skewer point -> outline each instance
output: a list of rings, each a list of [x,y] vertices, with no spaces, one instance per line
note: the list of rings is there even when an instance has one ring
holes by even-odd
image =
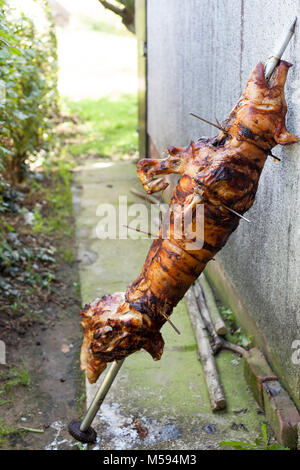
[[[292,23],[290,28],[291,32],[292,32],[294,33],[297,21],[297,17],[296,15]]]

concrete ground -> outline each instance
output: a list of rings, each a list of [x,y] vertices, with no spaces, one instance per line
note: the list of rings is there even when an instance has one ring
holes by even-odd
[[[223,352],[216,358],[228,405],[226,411],[212,413],[201,365],[197,358],[197,349],[184,299],[175,310],[172,319],[181,332],[179,337],[167,323],[163,329],[165,350],[161,361],[155,363],[145,351],[134,354],[126,360],[94,423],[99,437],[95,449],[177,449],[217,449],[221,441],[238,440],[252,442],[260,433],[261,423],[264,419],[244,381],[242,361],[230,352]],[[73,193],[77,230],[81,291],[83,304],[102,295],[125,290],[127,285],[137,277],[141,269],[151,241],[147,239],[131,240],[102,240],[97,238],[96,228],[100,221],[99,204],[108,203],[118,208],[119,196],[127,196],[129,205],[144,203],[130,192],[131,187],[143,190],[137,178],[134,164],[130,162],[108,162],[91,159],[77,169]],[[90,402],[101,381],[101,377],[95,386],[87,385],[87,402]]]

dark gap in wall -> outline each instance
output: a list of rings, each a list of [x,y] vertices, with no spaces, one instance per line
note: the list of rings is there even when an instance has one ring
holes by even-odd
[[[244,0],[241,0],[241,24],[240,41],[241,45],[240,54],[240,82],[241,94],[243,90],[242,75],[243,59],[244,47]]]

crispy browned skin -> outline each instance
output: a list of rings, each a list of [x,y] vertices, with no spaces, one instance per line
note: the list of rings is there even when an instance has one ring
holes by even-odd
[[[226,132],[222,132],[215,138],[203,138],[185,148],[170,148],[166,160],[143,160],[138,163],[138,176],[149,194],[165,189],[168,183],[164,176],[171,173],[182,175],[170,204],[171,222],[167,230],[167,239],[162,239],[162,229],[150,249],[141,274],[128,288],[126,294],[121,293],[99,299],[88,305],[81,314],[84,331],[84,340],[81,353],[81,364],[92,384],[110,361],[121,359],[144,347],[157,361],[161,357],[164,343],[160,330],[166,320],[162,314],[169,315],[215,254],[224,246],[232,232],[237,228],[240,219],[224,207],[225,205],[244,215],[254,202],[260,176],[269,151],[277,144],[287,145],[298,142],[298,138],[286,130],[285,119],[287,108],[284,95],[284,87],[290,63],[281,61],[271,84],[266,84],[263,64],[259,63],[252,74],[241,98],[223,125]],[[179,238],[174,222],[174,214],[178,209],[183,212],[192,211],[192,222],[183,236]],[[196,206],[199,202],[204,205],[204,221],[195,243],[191,246],[192,232],[196,230],[195,217]]]

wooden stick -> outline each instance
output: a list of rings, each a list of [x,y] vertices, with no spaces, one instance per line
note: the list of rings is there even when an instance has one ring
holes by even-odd
[[[237,354],[238,354],[243,357],[247,357],[248,355],[248,351],[244,348],[240,346],[233,343],[229,342],[223,338],[220,338],[222,343],[222,348],[225,349],[226,349]]]
[[[145,194],[133,188],[131,188],[130,192],[138,197],[139,197],[153,204],[160,204],[160,201],[153,196],[149,195],[145,193]]]
[[[194,286],[193,286],[198,306],[206,328],[208,332],[212,339],[212,347],[214,354],[215,354],[222,349],[222,344],[220,339],[216,331],[212,322],[211,321],[210,316],[205,300],[202,289],[200,284],[196,282]]]
[[[150,232],[147,232],[137,228],[128,226],[129,225],[122,225],[122,227],[129,229],[133,231],[135,231],[139,233],[144,234],[151,238],[155,239],[155,238],[159,239],[159,238],[163,239],[160,237],[156,236]]]
[[[269,156],[278,161],[281,162],[281,159],[274,155],[273,154],[271,151],[269,151],[268,156]]]
[[[203,291],[207,307],[214,326],[216,331],[218,335],[225,335],[227,332],[227,328],[224,321],[221,316],[218,309],[213,292],[204,274],[203,273],[200,277],[199,281]]]
[[[194,290],[191,287],[185,296],[188,308],[190,318],[193,328],[198,347],[199,353],[209,394],[212,411],[216,411],[226,408],[226,401],[222,385],[218,373],[215,360],[204,323],[199,312]]]
[[[218,129],[227,134],[227,132],[223,127],[205,119],[191,112],[190,111],[190,115],[204,122],[205,123],[210,125]]]
[[[161,314],[172,327],[178,335],[181,335],[181,333],[178,329],[174,324],[164,312],[160,312]]]
[[[247,356],[248,352],[246,349],[240,346],[227,341],[223,338],[218,336],[218,345],[220,349],[225,349],[230,350],[230,351],[240,355],[240,356],[245,357]],[[203,308],[202,308],[200,313],[202,316],[206,327],[209,332],[212,332],[212,334],[210,333],[212,337],[216,335],[214,331],[214,326],[212,322],[210,312],[207,307],[204,296],[203,299]],[[213,351],[216,355],[217,350],[213,348]],[[204,319],[203,312],[205,313],[205,317]]]
[[[212,122],[205,119],[193,113],[190,113],[190,115],[214,127],[220,130],[226,134],[232,137],[233,137],[230,133],[223,128],[217,118],[215,118],[217,123],[217,124],[212,123]],[[268,156],[270,156],[276,160],[280,162],[281,162],[281,159],[273,155],[271,151],[268,151]],[[248,220],[239,214],[233,211],[232,209],[228,208],[227,209],[232,211],[234,213],[242,218],[248,222],[250,222]],[[239,136],[239,138],[246,141],[246,140]],[[253,142],[250,142],[254,145],[257,145]],[[261,147],[258,147],[262,150],[264,150],[260,148]]]

